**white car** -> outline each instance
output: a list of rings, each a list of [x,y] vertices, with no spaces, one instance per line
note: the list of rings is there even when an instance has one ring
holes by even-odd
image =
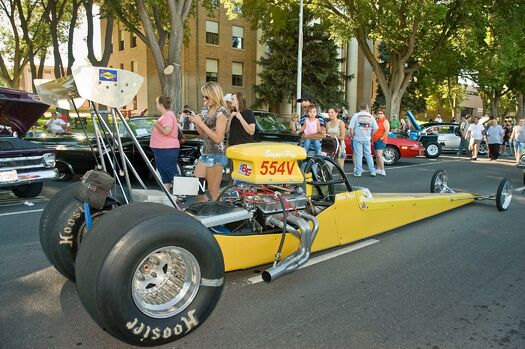
[[[434,133],[438,133],[438,142],[441,146],[442,152],[457,152],[461,141],[460,132],[460,125],[456,123],[428,123],[422,125],[422,132],[429,134]],[[480,144],[479,155],[483,155],[487,154],[487,146],[485,140]]]

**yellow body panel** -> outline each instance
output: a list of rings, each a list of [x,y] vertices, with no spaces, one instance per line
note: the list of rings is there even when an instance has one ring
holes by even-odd
[[[350,243],[400,227],[408,224],[458,207],[474,201],[473,195],[468,193],[446,194],[407,194],[403,195],[381,194],[372,194],[366,189],[337,195],[335,203],[317,216],[320,224],[320,228],[312,248],[314,252]],[[273,262],[282,234],[263,234],[259,235],[237,236],[215,235],[223,253],[226,271],[244,269]],[[287,234],[282,256],[286,256],[297,249],[299,240],[291,234]]]
[[[257,184],[288,183],[286,184],[300,183],[304,183],[304,177],[299,167],[298,160],[304,160],[306,157],[306,152],[304,148],[289,144],[265,142],[251,143],[233,146],[227,148],[226,154],[233,162],[232,178],[250,183]]]

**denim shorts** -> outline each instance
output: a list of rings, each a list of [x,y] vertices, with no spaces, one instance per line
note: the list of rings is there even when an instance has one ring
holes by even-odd
[[[516,151],[520,150],[525,149],[525,142],[521,142],[516,140],[514,140],[514,147]]]
[[[202,162],[204,163],[206,167],[220,166],[225,167],[227,164],[228,160],[225,154],[201,154],[200,158],[199,156],[198,162]]]
[[[386,147],[386,145],[384,141],[380,139],[379,139],[375,142],[374,143],[374,150],[384,150]]]

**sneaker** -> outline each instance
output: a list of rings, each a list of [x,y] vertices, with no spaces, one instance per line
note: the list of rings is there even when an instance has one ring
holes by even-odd
[[[361,177],[361,174],[355,173],[353,173],[353,176],[356,177]]]
[[[370,175],[372,177],[376,177],[376,172],[371,172]]]
[[[386,174],[385,170],[382,170],[377,172],[379,175],[386,176]]]

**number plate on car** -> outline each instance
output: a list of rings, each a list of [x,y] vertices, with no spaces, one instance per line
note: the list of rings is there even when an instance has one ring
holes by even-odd
[[[18,179],[17,171],[16,170],[12,170],[10,171],[0,171],[0,182],[16,182]]]

